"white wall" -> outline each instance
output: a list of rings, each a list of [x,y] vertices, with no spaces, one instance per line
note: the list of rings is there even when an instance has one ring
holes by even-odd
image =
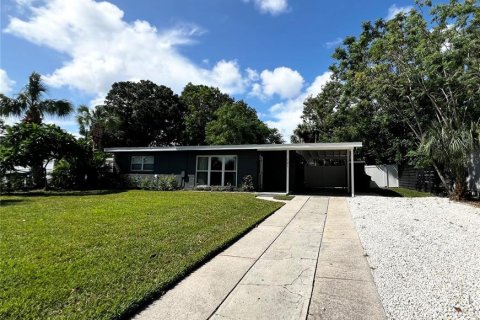
[[[471,162],[469,163],[468,170],[467,185],[469,190],[475,191],[479,191],[480,189],[480,152],[476,152],[472,153],[471,158]]]
[[[365,165],[365,173],[371,177],[370,187],[374,188],[377,187],[383,188],[386,187],[399,187],[398,170],[398,165]]]

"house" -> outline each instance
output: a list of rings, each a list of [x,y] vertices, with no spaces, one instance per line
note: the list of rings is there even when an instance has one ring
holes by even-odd
[[[115,165],[119,173],[131,176],[149,176],[176,175],[178,184],[183,188],[192,188],[198,186],[240,186],[244,177],[249,175],[253,177],[253,182],[256,190],[264,192],[277,192],[288,193],[321,188],[342,188],[354,195],[355,178],[353,157],[354,149],[362,146],[362,142],[344,142],[340,143],[271,144],[229,145],[154,147],[128,147],[106,148],[105,151],[114,155]]]

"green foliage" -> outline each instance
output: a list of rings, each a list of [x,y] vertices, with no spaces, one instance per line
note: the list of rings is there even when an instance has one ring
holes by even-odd
[[[215,113],[222,105],[234,103],[234,99],[223,93],[217,88],[200,85],[194,85],[192,83],[187,84],[182,92],[180,99],[187,109],[185,117],[185,123],[184,144],[189,145],[202,145],[206,144],[206,138],[205,129],[208,123],[215,119]]]
[[[234,192],[238,190],[237,187],[229,185],[225,186],[196,186],[195,185],[194,190],[198,191],[202,191],[221,192]]]
[[[219,108],[214,114],[215,118],[207,124],[206,131],[206,143],[214,145],[243,144],[281,143],[282,143],[280,135],[276,129],[271,129],[260,120],[258,118],[255,110],[242,101],[226,104]]]
[[[373,192],[385,197],[404,197],[408,198],[425,197],[429,197],[433,195],[429,193],[428,193],[405,188],[381,188],[377,189],[373,189]]]
[[[219,89],[202,85],[194,85],[190,83],[184,88],[180,98],[165,86],[159,86],[148,80],[138,82],[123,82],[115,83],[107,96],[104,104],[91,109],[85,106],[80,106],[77,110],[77,120],[82,135],[91,142],[94,149],[100,149],[104,147],[188,145],[266,143],[284,143],[278,130],[268,128],[266,124],[259,120],[255,110],[242,101],[237,102],[227,94],[222,93]]]
[[[296,197],[295,196],[289,195],[277,195],[273,197],[276,200],[289,201]]]
[[[71,164],[65,160],[61,160],[55,164],[52,174],[52,177],[50,183],[50,187],[57,189],[73,189],[76,183],[77,178],[76,174],[72,168]]]
[[[153,177],[147,176],[149,177],[135,177],[131,178],[129,186],[140,189],[144,190],[167,191],[173,191],[178,189],[178,185],[176,176],[172,175],[164,176],[160,176],[154,175]]]
[[[0,116],[23,116],[23,122],[39,124],[41,123],[45,114],[55,116],[66,116],[72,112],[73,108],[70,102],[63,100],[42,99],[42,95],[46,93],[47,90],[41,79],[40,74],[33,72],[29,78],[29,82],[21,92],[17,94],[16,98],[9,98],[0,93]]]
[[[257,199],[251,194],[228,194],[188,192],[148,192],[136,190],[125,192],[89,192],[49,193],[33,196],[0,196],[0,224],[2,249],[0,253],[2,301],[0,305],[0,318],[4,320],[23,319],[108,319],[126,318],[128,313],[153,296],[158,295],[214,255],[219,252],[264,218],[279,208],[282,204]]]
[[[32,180],[31,176],[26,174],[22,173],[13,172],[0,177],[0,194],[11,193],[17,191],[23,191],[27,190],[32,187]]]
[[[181,143],[184,128],[183,121],[185,109],[178,96],[169,88],[162,85],[158,85],[150,81],[142,80],[138,82],[122,82],[114,83],[105,100],[104,104],[96,107],[92,112],[83,109],[79,110],[80,121],[86,126],[90,123],[91,136],[97,147],[128,146],[163,146]]]
[[[14,166],[31,167],[33,176],[33,182],[36,187],[43,187],[45,182],[45,167],[48,162],[70,156],[78,152],[78,147],[77,142],[74,137],[55,125],[51,125],[30,123],[22,123],[12,126],[8,126],[5,133],[0,139],[0,168],[2,176],[5,175],[6,171],[14,170]]]
[[[255,190],[253,182],[253,178],[251,175],[247,175],[242,178],[241,191],[251,192]]]
[[[480,8],[477,1],[451,1],[431,7],[430,15],[423,14],[423,9],[432,6],[428,1],[417,1],[418,8],[406,13],[401,13],[389,21],[379,20],[362,24],[362,33],[357,37],[347,37],[333,55],[335,62],[331,67],[332,79],[321,94],[306,101],[302,124],[295,131],[294,140],[310,142],[360,140],[365,143],[361,156],[369,163],[383,163],[396,162],[403,165],[411,156],[420,158],[410,160],[418,164],[432,163],[448,191],[448,180],[465,181],[465,170],[452,170],[472,149],[463,143],[455,146],[456,151],[442,147],[443,142],[452,141],[457,137],[464,137],[471,126],[479,121],[480,110]],[[461,157],[455,155],[458,150],[457,146],[463,148]],[[422,146],[430,143],[431,147],[429,152]],[[444,138],[439,138],[439,132],[443,132]]]

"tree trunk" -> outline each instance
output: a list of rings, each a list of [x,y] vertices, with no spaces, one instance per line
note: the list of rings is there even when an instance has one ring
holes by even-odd
[[[36,189],[44,188],[46,179],[45,175],[45,171],[42,164],[40,163],[41,164],[36,164],[32,165],[31,170],[32,170],[33,186]]]
[[[453,191],[451,194],[450,198],[453,200],[458,201],[465,200],[467,197],[467,188],[465,171],[463,170],[459,170],[461,171],[457,172]]]
[[[445,189],[450,196],[452,194],[452,190],[450,186],[449,186],[443,173],[439,168],[437,164],[433,161],[433,166],[440,178]]]

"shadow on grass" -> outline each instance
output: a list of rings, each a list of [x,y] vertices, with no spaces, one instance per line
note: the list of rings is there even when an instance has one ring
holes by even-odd
[[[129,190],[123,189],[112,189],[110,190],[90,190],[68,191],[53,191],[38,190],[23,192],[16,192],[3,194],[8,196],[31,197],[37,197],[60,196],[88,196],[103,195],[123,193]]]
[[[404,195],[393,190],[389,189],[377,188],[379,189],[373,189],[367,194],[372,195],[377,195],[383,197],[404,197]]]
[[[28,202],[30,200],[26,199],[0,199],[0,207],[16,205],[21,204],[24,202]]]

